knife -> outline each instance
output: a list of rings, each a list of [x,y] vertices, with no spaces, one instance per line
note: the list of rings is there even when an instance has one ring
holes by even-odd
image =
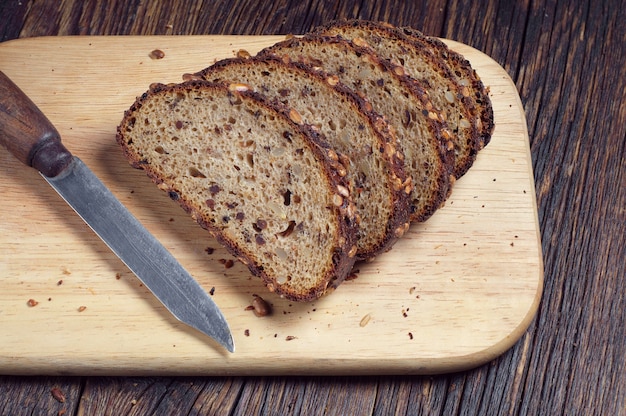
[[[40,109],[0,70],[0,143],[21,162],[38,170],[43,177],[177,319],[216,340],[230,352],[234,352],[234,342],[226,320],[209,295],[175,259],[112,194],[84,163],[65,148],[56,129]]]

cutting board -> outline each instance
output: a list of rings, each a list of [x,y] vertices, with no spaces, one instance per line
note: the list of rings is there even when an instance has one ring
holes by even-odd
[[[496,126],[492,141],[479,155],[473,168],[457,182],[447,204],[425,223],[415,224],[393,250],[368,263],[356,265],[358,278],[345,282],[333,294],[312,303],[293,303],[272,295],[241,264],[228,262],[233,258],[143,174],[128,165],[114,141],[115,131],[125,109],[154,82],[180,82],[183,74],[197,71],[243,48],[252,53],[279,40],[284,36],[163,36],[155,37],[50,37],[15,40],[0,44],[0,68],[23,89],[57,127],[68,149],[81,158],[215,299],[231,326],[237,351],[230,355],[213,341],[177,321],[89,229],[33,169],[27,169],[5,152],[0,152],[0,183],[2,187],[0,238],[0,374],[150,375],[399,374],[430,374],[463,370],[488,362],[511,347],[524,333],[537,310],[542,288],[543,268],[528,134],[522,105],[510,76],[492,59],[471,47],[448,40],[449,45],[469,59],[491,92]],[[256,293],[272,305],[272,315],[259,318],[248,308]]]

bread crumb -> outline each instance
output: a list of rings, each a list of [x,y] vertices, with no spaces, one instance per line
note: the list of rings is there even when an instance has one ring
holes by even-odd
[[[79,311],[77,312],[82,312],[86,310],[87,307],[85,306],[79,306],[77,310]]]
[[[50,392],[54,399],[60,403],[64,403],[66,400],[66,398],[63,392],[59,388],[55,387],[50,390]]]
[[[205,252],[209,255],[213,254],[215,249],[211,247],[207,247],[205,250]]]
[[[285,337],[286,341],[290,341],[298,338],[295,336],[290,335]]]
[[[251,55],[248,51],[244,49],[241,49],[236,52],[236,56],[239,58],[244,58],[244,59],[252,57],[251,56]]]
[[[165,57],[165,53],[161,50],[159,49],[155,49],[150,52],[149,57],[154,60],[157,60],[162,59]]]
[[[61,278],[59,281],[58,279],[57,286],[59,286],[63,284],[63,280]]]
[[[27,301],[27,305],[30,307],[34,307],[34,306],[38,305],[39,302],[31,298]]]
[[[361,320],[359,324],[360,327],[364,327],[368,324],[371,319],[371,315],[370,314],[366,314]]]
[[[213,296],[215,292],[215,287],[212,287],[209,292],[210,295]]]
[[[252,300],[252,305],[254,312],[254,313],[257,317],[261,317],[266,316],[271,314],[271,306],[261,297],[257,295],[255,295],[253,301]]]
[[[223,259],[219,259],[219,261],[223,266],[224,264],[224,268],[228,269],[234,266],[234,261],[231,259],[225,259],[221,258]]]
[[[412,340],[414,339],[412,332],[408,332],[409,339]]]
[[[244,335],[247,337],[250,336],[250,332],[249,329],[245,329],[244,331]]]

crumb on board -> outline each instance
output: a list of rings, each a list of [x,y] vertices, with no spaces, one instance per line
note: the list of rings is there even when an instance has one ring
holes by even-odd
[[[244,335],[247,337],[251,336],[250,335],[250,333],[249,329],[245,329],[244,331]]]
[[[408,332],[409,339],[412,340],[414,339],[412,332]]]
[[[239,49],[235,54],[238,58],[241,58],[246,59],[251,57],[251,55],[247,50],[243,49]]]
[[[291,341],[292,340],[297,339],[297,337],[292,335],[288,335],[290,336],[286,336],[285,340],[287,341]]]
[[[205,252],[209,255],[213,254],[215,250],[215,249],[211,247],[207,247],[205,250]]]
[[[34,307],[34,306],[38,305],[39,302],[34,299],[33,300],[32,298],[27,301],[27,305],[30,307]]]
[[[80,306],[77,308],[78,312],[82,312],[86,310],[87,307],[85,306]]]
[[[360,327],[364,327],[368,324],[371,319],[371,315],[368,313],[362,318],[359,324]]]
[[[255,294],[252,303],[254,313],[257,317],[261,317],[270,315],[272,310],[270,304],[261,297]]]

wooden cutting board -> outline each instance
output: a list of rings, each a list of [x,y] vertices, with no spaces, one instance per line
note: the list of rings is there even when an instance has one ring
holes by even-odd
[[[182,74],[197,71],[244,48],[252,53],[284,37],[205,36],[185,37],[64,37],[21,39],[0,44],[0,68],[24,90],[58,128],[68,149],[81,158],[211,294],[231,325],[237,352],[228,354],[208,338],[177,322],[57,195],[34,170],[23,167],[6,152],[0,152],[0,174],[3,199],[0,210],[0,374],[144,375],[149,374],[223,375],[242,374],[429,374],[462,370],[483,364],[507,350],[525,332],[537,309],[542,287],[543,269],[529,142],[523,108],[515,87],[507,73],[491,58],[468,46],[450,41],[449,45],[467,57],[491,91],[496,127],[491,143],[480,154],[472,170],[457,182],[448,203],[425,223],[412,225],[408,234],[389,252],[370,263],[358,265],[358,278],[345,283],[331,295],[314,303],[298,304],[273,297],[240,263],[228,268],[230,256],[142,173],[128,166],[113,138],[124,110],[154,82],[180,82]],[[260,318],[247,309],[256,293],[273,305],[273,315]],[[155,48],[165,53],[160,60],[149,56]]]

